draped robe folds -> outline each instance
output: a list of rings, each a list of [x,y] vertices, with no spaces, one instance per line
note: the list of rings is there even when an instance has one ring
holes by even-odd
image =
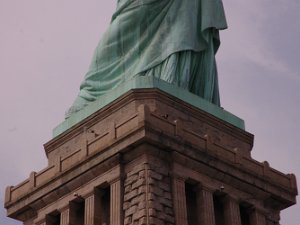
[[[119,85],[137,76],[154,76],[170,83],[186,89],[215,104],[220,105],[215,55],[219,46],[219,30],[227,27],[222,1],[218,0],[119,0],[110,25],[96,49],[88,72],[80,87],[79,95],[67,113],[66,117],[80,110],[88,104]]]

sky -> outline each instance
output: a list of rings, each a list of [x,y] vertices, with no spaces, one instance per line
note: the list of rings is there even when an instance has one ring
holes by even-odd
[[[88,68],[94,50],[102,34],[108,26],[116,5],[116,0],[25,0],[0,0],[0,94],[2,98],[0,106],[0,204],[3,205],[4,191],[6,186],[15,185],[28,178],[31,171],[39,171],[47,166],[43,145],[51,139],[52,129],[63,121],[65,112],[78,94],[79,86]],[[300,63],[299,59],[300,47],[300,0],[223,0],[229,29],[221,32],[221,46],[217,55],[221,103],[226,110],[245,120],[246,130],[255,135],[255,142],[251,157],[259,161],[268,161],[272,167],[285,173],[294,173],[300,181],[300,118]],[[300,220],[300,203],[282,212],[281,225],[298,225]],[[0,225],[17,225],[21,223],[5,217],[5,210],[0,205]]]

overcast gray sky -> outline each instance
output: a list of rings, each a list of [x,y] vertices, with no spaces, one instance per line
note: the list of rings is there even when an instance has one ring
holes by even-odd
[[[15,185],[27,178],[31,171],[38,171],[46,167],[47,163],[43,148],[43,144],[51,139],[52,129],[63,120],[65,110],[70,106],[78,92],[80,82],[87,71],[94,49],[102,34],[108,25],[116,3],[111,0],[0,0],[0,93],[1,99],[0,134],[0,202],[3,206],[4,190],[7,185]],[[300,180],[300,122],[299,118],[300,108],[300,63],[299,59],[300,45],[300,0],[224,0],[229,29],[221,33],[222,44],[217,58],[218,62],[222,107],[246,121],[247,130],[255,135],[255,143],[252,156],[259,161],[269,161],[271,166],[285,173],[295,173]],[[300,220],[300,205],[285,210],[282,214],[281,225],[298,225]],[[0,205],[0,225],[16,225],[21,223],[5,218],[5,210]]]

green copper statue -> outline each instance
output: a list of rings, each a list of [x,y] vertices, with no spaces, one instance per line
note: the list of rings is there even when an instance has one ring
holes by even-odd
[[[117,10],[114,14],[109,28],[95,50],[94,56],[88,72],[80,87],[80,92],[77,98],[67,113],[66,117],[80,110],[88,104],[119,85],[137,76],[153,76],[185,89],[215,104],[220,105],[217,70],[216,66],[215,55],[220,44],[219,37],[219,30],[227,27],[222,1],[218,0],[118,0]]]

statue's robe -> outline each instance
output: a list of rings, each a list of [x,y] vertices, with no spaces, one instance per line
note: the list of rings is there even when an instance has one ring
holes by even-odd
[[[95,100],[100,96],[115,88],[119,85],[137,76],[154,76],[190,91],[215,104],[220,105],[215,54],[220,44],[219,37],[219,30],[227,27],[222,1],[218,0],[119,0],[116,12],[114,14],[109,28],[96,48],[90,68],[81,85],[79,95],[70,109],[69,114],[79,110],[84,107],[87,103]]]

